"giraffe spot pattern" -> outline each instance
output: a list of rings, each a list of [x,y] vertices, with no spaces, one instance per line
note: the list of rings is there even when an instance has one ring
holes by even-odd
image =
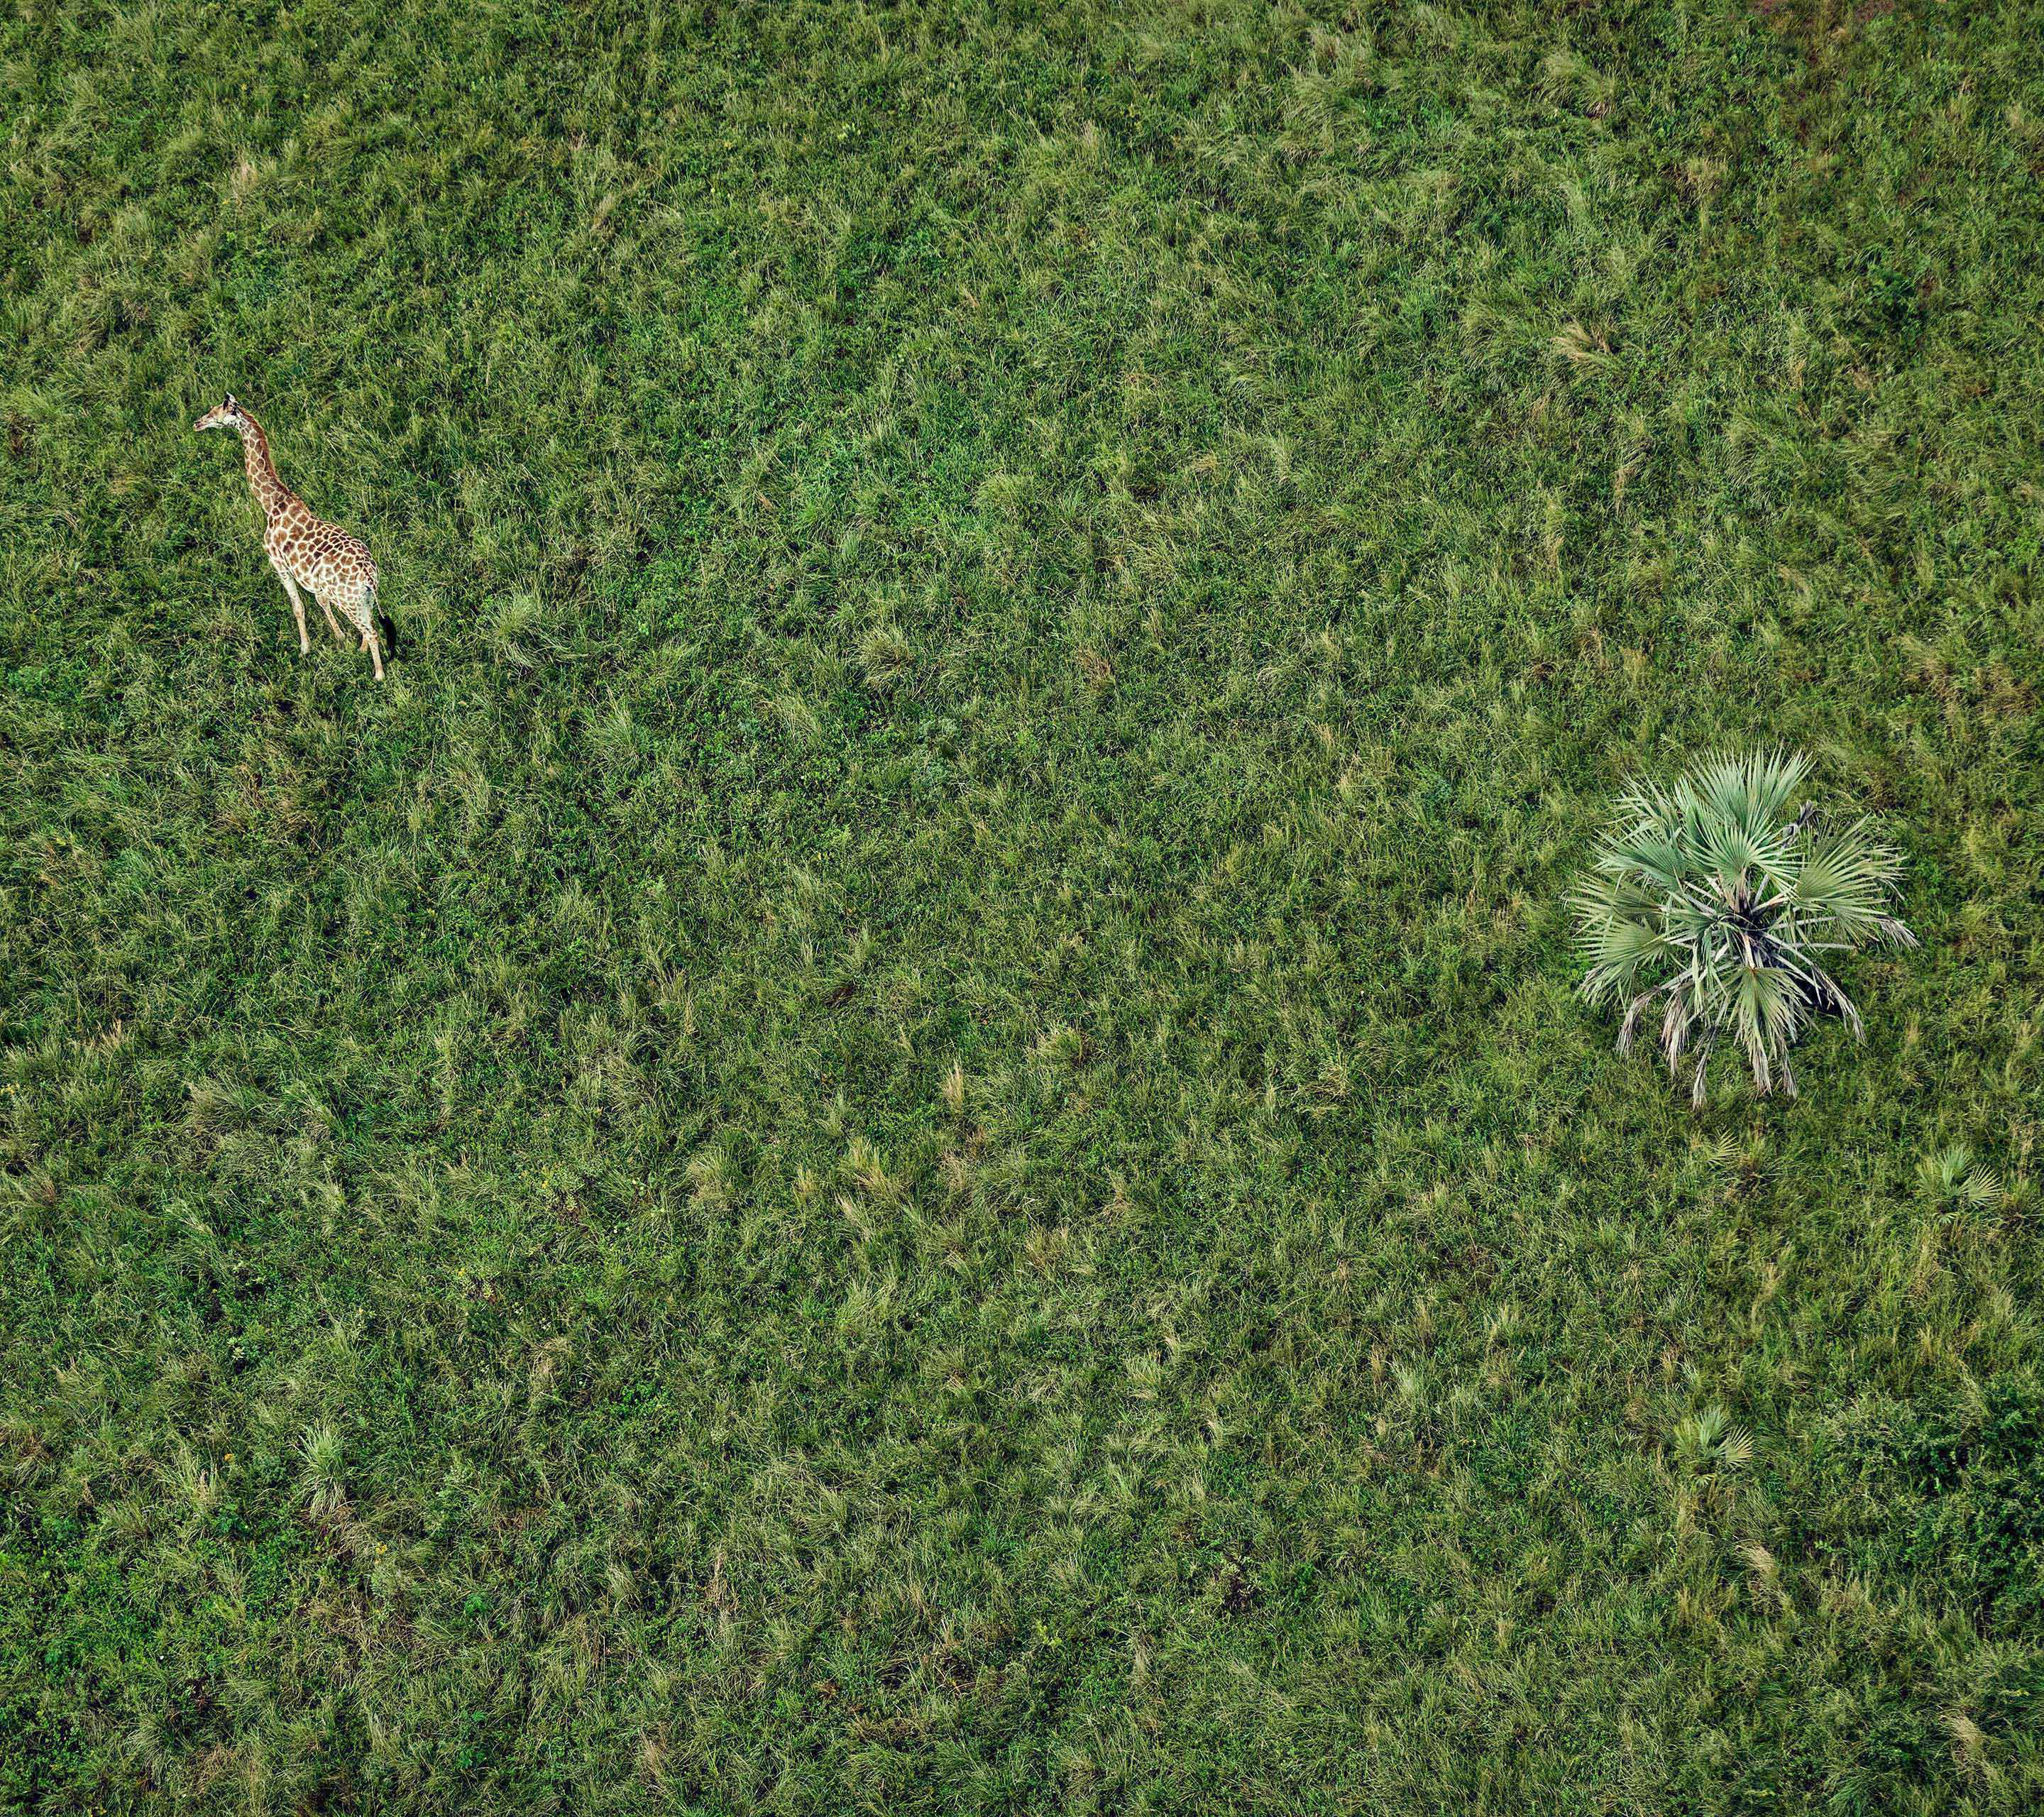
[[[266,550],[298,583],[310,590],[315,597],[338,609],[363,632],[371,630],[378,575],[376,567],[366,545],[348,533],[313,517],[301,506],[297,512],[282,514],[265,538]]]

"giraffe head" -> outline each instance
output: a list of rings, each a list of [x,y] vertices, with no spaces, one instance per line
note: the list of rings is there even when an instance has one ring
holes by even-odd
[[[194,425],[196,431],[203,431],[221,428],[232,428],[240,433],[252,421],[232,395],[229,394],[222,404],[203,415]]]

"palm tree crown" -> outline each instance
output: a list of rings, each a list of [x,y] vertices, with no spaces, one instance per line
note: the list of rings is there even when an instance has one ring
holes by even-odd
[[[1829,955],[1885,941],[1915,947],[1915,937],[1888,911],[1900,867],[1898,855],[1876,839],[1868,820],[1831,828],[1812,805],[1792,815],[1788,804],[1811,770],[1804,755],[1712,755],[1696,765],[1670,789],[1640,783],[1625,796],[1575,898],[1580,947],[1588,967],[1582,991],[1591,1003],[1623,1002],[1619,1050],[1627,1053],[1648,1012],[1659,1007],[1658,1039],[1673,1070],[1691,1055],[1693,1103],[1701,1104],[1712,1051],[1728,1034],[1746,1054],[1758,1092],[1796,1090],[1787,1053],[1815,1015],[1836,1015],[1864,1039],[1859,1012],[1824,969]]]

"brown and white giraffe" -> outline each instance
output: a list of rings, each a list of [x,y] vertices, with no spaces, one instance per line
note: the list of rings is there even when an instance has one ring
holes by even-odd
[[[232,427],[241,437],[248,481],[267,520],[263,547],[294,606],[302,654],[310,649],[306,617],[298,588],[303,585],[318,601],[337,640],[348,641],[334,610],[337,606],[360,633],[363,648],[371,655],[376,678],[384,678],[377,622],[378,570],[367,546],[357,538],[317,517],[280,480],[271,456],[266,436],[258,421],[229,394],[222,405],[207,413],[194,424],[197,431]]]

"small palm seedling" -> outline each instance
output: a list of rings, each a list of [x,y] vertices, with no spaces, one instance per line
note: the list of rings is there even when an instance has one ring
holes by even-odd
[[[1704,1473],[1741,1469],[1751,1462],[1754,1454],[1754,1442],[1746,1428],[1733,1423],[1725,1408],[1714,1404],[1681,1423],[1677,1428],[1677,1445],[1684,1457]]]
[[[1658,1013],[1658,1039],[1673,1072],[1689,1057],[1693,1070],[1692,1103],[1703,1103],[1708,1063],[1719,1042],[1731,1039],[1749,1062],[1757,1092],[1796,1093],[1788,1051],[1816,1016],[1835,1016],[1864,1039],[1860,1014],[1826,970],[1831,955],[1886,941],[1914,947],[1916,939],[1888,910],[1900,866],[1897,854],[1876,839],[1867,820],[1830,828],[1813,804],[1792,815],[1788,803],[1810,771],[1801,754],[1777,754],[1714,756],[1696,765],[1670,789],[1642,783],[1626,794],[1574,902],[1587,974],[1581,988],[1589,1002],[1623,1005],[1618,1048],[1626,1054],[1651,1012]]]
[[[1948,1216],[1967,1211],[1984,1211],[2000,1205],[2004,1196],[2002,1181],[1992,1168],[1975,1159],[1973,1149],[1961,1142],[1925,1158],[1919,1164],[1918,1174],[1928,1202]]]

